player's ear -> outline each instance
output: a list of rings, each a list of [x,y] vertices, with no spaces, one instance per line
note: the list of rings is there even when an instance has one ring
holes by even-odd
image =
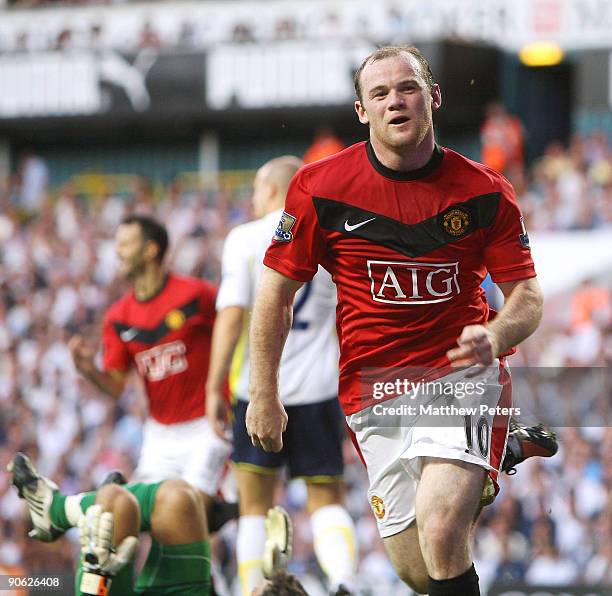
[[[434,83],[431,90],[432,104],[432,110],[434,111],[440,108],[442,104],[441,90],[438,84]]]
[[[267,180],[266,183],[267,196],[268,200],[270,200],[274,198],[279,191],[279,187],[277,183],[276,182],[272,180]]]
[[[369,124],[369,120],[366,112],[361,103],[361,101],[357,100],[356,100],[354,104],[354,107],[359,119],[360,123],[365,124]]]
[[[159,247],[156,243],[151,240],[146,242],[145,249],[145,254],[148,260],[155,260],[159,252]]]

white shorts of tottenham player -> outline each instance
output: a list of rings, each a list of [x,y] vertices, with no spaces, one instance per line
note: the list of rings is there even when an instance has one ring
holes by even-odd
[[[202,491],[212,496],[216,495],[223,480],[229,455],[231,451],[231,444],[219,438],[213,431],[207,419],[203,417],[181,423],[171,424],[162,424],[149,418],[143,427],[143,442],[139,461],[134,474],[134,481],[145,482],[155,482],[172,478],[181,478]]]
[[[496,481],[505,450],[511,406],[511,391],[508,367],[503,367],[506,383],[500,384],[502,369],[497,360],[493,365],[480,371],[473,367],[433,380],[426,386],[407,394],[368,407],[347,417],[347,423],[355,435],[367,468],[369,483],[368,499],[375,515],[381,537],[389,537],[405,529],[414,522],[416,493],[421,474],[423,456],[469,462],[486,469]],[[468,382],[477,386],[460,398],[446,393],[447,388],[471,387]],[[438,393],[441,385],[445,393]]]

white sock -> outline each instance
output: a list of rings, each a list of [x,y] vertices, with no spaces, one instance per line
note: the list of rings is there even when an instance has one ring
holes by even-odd
[[[263,583],[264,579],[262,570],[266,536],[265,531],[265,517],[253,515],[240,516],[238,523],[238,533],[236,546],[239,578],[243,596],[251,596],[253,590]]]
[[[334,591],[340,584],[344,584],[348,589],[352,588],[357,566],[357,543],[354,524],[346,509],[340,505],[329,505],[316,510],[311,516],[311,524],[314,542],[314,549],[320,566],[327,576],[330,584],[330,590]]]
[[[81,493],[76,495],[67,496],[64,503],[64,510],[67,518],[70,524],[74,527],[78,526],[78,521],[83,514],[80,504],[83,497],[85,493]]]

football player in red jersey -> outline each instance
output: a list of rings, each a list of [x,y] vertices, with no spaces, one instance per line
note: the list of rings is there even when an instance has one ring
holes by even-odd
[[[369,126],[369,141],[351,146],[340,153],[301,168],[289,188],[284,213],[264,261],[266,266],[252,316],[250,403],[245,422],[253,443],[268,451],[280,450],[287,417],[278,395],[278,363],[291,321],[291,306],[296,289],[311,279],[320,264],[331,273],[338,290],[337,326],[341,349],[339,398],[371,480],[368,496],[388,553],[398,575],[418,593],[471,596],[479,594],[478,578],[472,562],[470,536],[485,484],[497,481],[506,442],[511,401],[509,376],[504,357],[535,330],[541,317],[543,301],[513,188],[500,174],[435,143],[432,115],[442,104],[442,94],[423,55],[413,46],[378,49],[364,60],[355,77],[357,100],[354,105],[360,122]],[[382,395],[372,392],[372,369],[384,380],[399,370],[413,390]],[[480,286],[488,271],[504,293],[506,303],[494,319]],[[437,380],[436,393],[426,393],[418,381]],[[472,382],[480,383],[480,389],[467,397],[463,390]],[[475,406],[476,415],[463,413],[460,404]]]
[[[217,520],[210,520],[211,509],[217,510],[214,498],[218,491],[230,446],[213,432],[205,415],[205,384],[208,370],[212,330],[215,316],[216,289],[206,281],[169,273],[163,263],[168,243],[167,231],[162,224],[147,216],[133,215],[123,220],[116,232],[116,248],[121,272],[133,287],[107,310],[103,325],[103,368],[98,368],[94,361],[94,349],[80,336],[73,337],[69,344],[76,367],[83,375],[108,395],[117,398],[122,394],[129,370],[134,366],[145,385],[149,408],[149,419],[145,422],[141,455],[132,480],[143,482],[155,482],[170,478],[181,478],[200,490],[209,514],[211,531],[216,530]]]

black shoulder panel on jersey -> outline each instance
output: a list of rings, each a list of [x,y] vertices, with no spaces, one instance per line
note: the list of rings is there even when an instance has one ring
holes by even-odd
[[[406,224],[384,215],[331,199],[313,196],[313,202],[321,228],[361,238],[385,246],[410,257],[416,257],[424,255],[443,246],[460,240],[477,230],[488,227],[494,222],[499,206],[501,192],[496,192],[477,196],[463,202],[451,205],[438,214],[415,224]]]
[[[195,298],[182,306],[175,308],[169,310],[164,319],[156,328],[148,329],[119,322],[113,322],[113,327],[121,339],[124,343],[133,342],[137,342],[143,344],[152,345],[160,341],[170,332],[182,327],[186,320],[195,315],[199,312],[199,298]]]

